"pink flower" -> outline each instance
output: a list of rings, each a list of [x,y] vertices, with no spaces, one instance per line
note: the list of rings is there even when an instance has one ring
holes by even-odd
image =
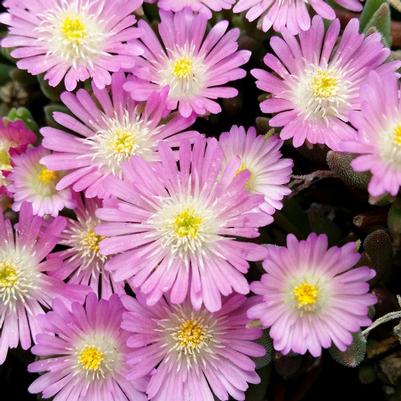
[[[350,20],[336,46],[340,30],[340,22],[336,19],[325,32],[322,18],[314,16],[311,29],[306,32],[300,32],[298,39],[284,30],[283,39],[277,36],[273,37],[270,43],[276,55],[270,54],[265,55],[264,62],[273,72],[256,69],[251,72],[257,79],[258,88],[272,94],[270,98],[261,103],[262,112],[275,114],[269,123],[272,127],[283,127],[280,134],[283,140],[292,138],[294,147],[299,147],[306,141],[313,144],[325,144],[333,150],[339,150],[341,143],[354,137],[356,132],[347,124],[349,112],[360,109],[360,87],[369,72],[374,70],[381,74],[394,71],[401,65],[400,61],[385,63],[391,51],[382,45],[380,33],[375,33],[366,37],[358,32],[359,24],[356,19]]]
[[[125,165],[123,182],[116,181],[110,184],[110,193],[119,200],[115,206],[98,209],[97,216],[108,223],[99,226],[95,232],[108,237],[100,243],[100,252],[106,255],[121,253],[107,263],[106,268],[113,272],[115,281],[128,280],[133,289],[140,289],[147,297],[148,304],[153,305],[167,292],[172,303],[182,303],[189,292],[193,306],[199,309],[203,303],[208,310],[215,311],[221,309],[221,297],[234,291],[245,295],[250,290],[245,275],[249,267],[248,261],[262,260],[265,255],[265,247],[249,242],[238,241],[235,237],[254,238],[259,236],[258,228],[270,222],[270,216],[254,209],[263,202],[263,195],[252,194],[245,190],[245,184],[251,176],[247,170],[237,174],[241,162],[235,158],[222,173],[223,154],[216,140],[200,138],[191,149],[189,142],[183,140],[178,153],[179,169],[177,165],[177,155],[165,144],[160,144],[161,165],[153,166],[136,157]]]
[[[373,196],[380,196],[387,192],[394,196],[398,194],[401,183],[401,110],[400,89],[398,79],[395,74],[384,76],[372,72],[361,89],[362,103],[361,111],[356,111],[350,115],[351,124],[358,130],[358,134],[353,141],[348,141],[343,144],[342,150],[351,152],[361,155],[352,161],[352,166],[355,171],[369,171],[373,173],[367,190]]]
[[[63,302],[82,301],[88,292],[86,287],[75,285],[66,285],[60,280],[46,274],[61,267],[62,263],[58,258],[44,260],[58,242],[58,236],[65,226],[65,219],[58,217],[49,223],[37,216],[33,216],[31,205],[24,203],[21,208],[18,225],[13,229],[10,221],[0,214],[0,364],[4,362],[9,348],[16,348],[19,342],[24,350],[29,349],[32,342],[39,330],[38,315],[43,314],[45,309],[50,307],[52,301],[57,295]]]
[[[165,401],[169,400],[184,401],[188,400],[199,401],[227,400],[230,396],[236,400],[244,400],[248,383],[259,383],[260,379],[255,371],[255,362],[250,358],[264,356],[264,347],[253,342],[263,334],[261,330],[246,327],[249,321],[245,315],[249,305],[244,296],[237,294],[224,299],[221,310],[213,313],[204,308],[194,309],[189,301],[179,306],[171,305],[163,299],[155,306],[149,307],[139,300],[126,296],[121,299],[128,312],[124,313],[122,327],[132,334],[128,339],[130,372],[128,377],[134,379],[151,373],[151,378],[146,390],[149,400],[154,401]]]
[[[0,16],[0,22],[9,26],[9,35],[1,41],[1,46],[15,48],[10,54],[18,60],[17,64],[18,68],[25,70],[34,75],[45,73],[45,78],[52,87],[58,85],[63,79],[67,90],[71,91],[75,89],[78,81],[83,81],[92,78],[96,86],[102,88],[111,82],[110,72],[116,72],[123,68],[132,68],[134,64],[134,57],[141,53],[139,48],[134,45],[128,45],[126,41],[139,36],[140,32],[134,26],[136,19],[132,13],[142,5],[142,0],[48,0],[44,2],[40,0],[21,0],[7,2],[8,12]]]
[[[70,187],[77,192],[84,191],[87,198],[97,197],[104,198],[108,193],[107,180],[113,176],[122,177],[122,164],[134,155],[138,155],[150,162],[158,161],[157,147],[160,141],[165,141],[172,146],[177,146],[181,138],[192,139],[200,135],[194,131],[184,131],[194,122],[195,116],[183,117],[174,114],[170,119],[164,119],[166,91],[148,96],[146,104],[142,104],[132,101],[122,88],[125,78],[123,73],[113,74],[111,87],[100,90],[93,86],[95,101],[86,90],[81,89],[75,94],[64,92],[61,97],[63,102],[76,117],[58,112],[53,113],[55,120],[70,132],[48,127],[42,129],[44,147],[55,152],[41,160],[49,169],[57,171],[64,170],[68,172],[57,185],[58,191]]]
[[[140,39],[131,42],[140,47],[144,50],[143,56],[137,58],[136,64],[131,80],[123,86],[135,100],[146,100],[153,91],[162,91],[164,87],[169,87],[168,106],[170,110],[178,109],[182,116],[187,117],[193,112],[199,115],[210,113],[217,114],[222,109],[214,99],[235,97],[239,92],[234,88],[222,86],[227,83],[244,77],[246,73],[245,69],[238,68],[249,60],[251,52],[244,50],[238,51],[238,38],[240,34],[239,29],[232,29],[226,33],[228,26],[228,21],[221,21],[216,24],[205,37],[207,26],[207,17],[204,13],[196,14],[187,8],[182,11],[175,13],[160,11],[161,21],[158,28],[162,41],[162,45],[150,26],[143,20],[139,21],[138,25],[144,33]]]
[[[100,298],[108,299],[114,292],[119,293],[124,293],[123,284],[115,282],[109,272],[104,269],[107,257],[101,254],[99,244],[103,237],[95,233],[95,227],[101,222],[95,215],[95,210],[101,206],[101,202],[97,199],[87,199],[83,201],[80,194],[76,194],[74,198],[77,206],[74,210],[78,219],[69,219],[66,229],[61,233],[60,237],[59,244],[68,248],[54,253],[50,256],[61,258],[64,262],[63,267],[55,271],[53,275],[69,282],[82,284],[90,286],[95,293],[99,293]]]
[[[367,326],[372,322],[368,316],[368,308],[376,302],[375,296],[370,293],[368,281],[375,276],[375,272],[366,266],[353,268],[360,258],[360,254],[356,250],[356,244],[352,242],[340,247],[328,247],[327,235],[310,234],[306,240],[300,242],[291,233],[287,238],[287,247],[267,245],[268,256],[262,264],[266,272],[259,281],[251,284],[252,291],[261,296],[259,303],[249,309],[248,316],[253,319],[260,319],[263,325],[268,328],[276,350],[286,354],[292,351],[303,355],[308,351],[315,357],[321,356],[321,348],[328,348],[333,344],[342,352],[352,343],[352,333],[359,331],[362,326]]]
[[[268,0],[239,0],[233,9],[236,14],[247,10],[246,17],[251,22],[258,18],[257,27],[266,33],[272,26],[274,30],[281,32],[287,30],[293,34],[310,29],[311,22],[308,10],[309,6],[319,15],[326,19],[333,20],[336,16],[334,9],[325,0],[282,0],[278,1]],[[347,9],[354,11],[362,11],[362,6],[360,0],[333,0],[338,4]]]
[[[43,216],[49,214],[56,217],[63,208],[72,208],[75,206],[70,189],[66,189],[58,191],[56,185],[62,176],[62,172],[57,172],[46,168],[40,161],[45,156],[51,154],[41,146],[36,148],[30,148],[23,154],[13,157],[12,161],[14,165],[13,171],[8,177],[10,184],[8,187],[9,192],[13,194],[14,202],[12,206],[13,210],[19,211],[22,203],[27,202],[31,203],[35,215]]]
[[[53,310],[41,317],[43,331],[37,335],[37,343],[32,349],[32,353],[42,358],[30,364],[28,368],[30,372],[45,372],[29,386],[30,393],[42,393],[43,398],[50,398],[54,396],[59,401],[69,401],[73,400],[86,401],[146,401],[146,397],[141,390],[145,385],[145,380],[126,380],[127,370],[127,355],[128,349],[126,345],[128,333],[120,329],[122,320],[123,308],[118,296],[114,295],[108,300],[97,300],[95,294],[91,293],[87,298],[85,304],[73,303],[69,310],[58,298],[53,303]]]
[[[11,158],[14,155],[19,154],[24,152],[29,144],[33,144],[36,140],[36,135],[31,131],[26,128],[24,123],[20,120],[14,121],[10,121],[5,118],[0,118],[0,191],[2,192],[8,184],[7,178],[6,177],[12,169]]]
[[[244,127],[233,126],[229,132],[225,132],[221,134],[219,140],[225,157],[226,165],[235,157],[239,157],[241,164],[240,170],[248,169],[250,173],[250,177],[246,185],[247,190],[256,193],[264,195],[264,201],[259,207],[261,210],[270,215],[274,214],[275,210],[283,208],[282,201],[283,197],[291,192],[287,185],[291,176],[293,163],[291,159],[283,159],[280,150],[283,143],[280,139],[275,136],[257,136],[255,128],[251,127],[246,133]]]
[[[166,11],[170,11],[177,12],[182,10],[186,7],[190,8],[196,12],[202,12],[206,14],[210,18],[213,16],[211,11],[219,11],[231,9],[232,6],[235,0],[158,0],[158,4],[159,8]]]

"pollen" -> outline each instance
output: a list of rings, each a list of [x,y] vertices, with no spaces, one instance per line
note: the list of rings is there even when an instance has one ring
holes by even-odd
[[[17,284],[18,280],[18,276],[15,267],[11,264],[3,261],[1,262],[0,263],[0,287],[3,288],[9,288],[13,287]]]
[[[61,28],[60,29],[63,36],[66,40],[72,44],[78,45],[82,44],[83,40],[87,37],[87,31],[86,27],[84,23],[80,18],[72,16],[68,16],[64,18],[61,24]]]
[[[327,100],[332,98],[337,93],[339,85],[339,79],[334,75],[328,71],[322,70],[318,70],[312,78],[311,82],[311,86],[312,92],[315,98],[323,100]]]
[[[136,143],[134,135],[130,131],[126,130],[115,130],[113,139],[111,143],[112,150],[116,153],[125,157],[133,155],[134,151],[136,147]]]
[[[313,310],[316,305],[318,298],[319,292],[318,287],[314,285],[307,282],[303,282],[295,287],[293,291],[294,298],[296,302],[298,309],[303,309],[308,311]]]
[[[174,61],[172,68],[172,72],[174,76],[175,77],[181,79],[188,79],[192,77],[194,73],[192,60],[189,57],[183,56]]]
[[[401,146],[401,124],[400,124],[396,126],[393,131],[393,143],[396,145]]]
[[[198,236],[200,227],[202,223],[202,219],[192,208],[188,208],[183,211],[176,216],[174,220],[173,227],[175,234],[180,238],[184,237],[192,239],[196,238]]]
[[[54,182],[57,178],[57,173],[54,171],[50,170],[46,168],[43,168],[40,172],[38,176],[38,179],[44,184],[49,184]]]
[[[253,189],[254,183],[254,175],[250,169],[245,163],[241,163],[241,164],[237,171],[235,175],[237,175],[246,170],[247,170],[250,172],[250,176],[248,180],[245,185],[245,188],[249,191],[251,191]]]
[[[85,370],[94,372],[99,370],[104,360],[104,353],[94,346],[86,346],[80,352],[78,357],[79,363]]]
[[[100,243],[104,238],[105,237],[96,234],[92,229],[89,229],[86,233],[82,240],[84,247],[92,253],[94,254],[98,254],[100,250],[99,242]]]
[[[177,342],[178,348],[184,351],[184,353],[194,353],[192,352],[198,350],[204,345],[207,335],[207,333],[205,328],[198,320],[190,319],[183,322],[179,327],[175,335],[175,338]]]

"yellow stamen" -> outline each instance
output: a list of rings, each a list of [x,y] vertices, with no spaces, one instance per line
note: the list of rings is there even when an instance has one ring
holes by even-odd
[[[63,36],[69,43],[80,45],[87,35],[87,31],[86,27],[84,23],[80,18],[72,16],[68,16],[64,18],[61,24],[61,28],[60,29]]]
[[[78,360],[80,365],[86,370],[95,371],[99,370],[104,359],[104,355],[102,351],[100,351],[97,347],[93,346],[85,346],[79,354]]]
[[[0,262],[0,287],[4,288],[8,288],[12,287],[16,285],[18,281],[18,276],[15,267],[11,264],[4,261]]]
[[[193,76],[193,64],[192,60],[188,57],[183,56],[183,57],[178,58],[173,64],[172,69],[173,74],[176,78],[183,79],[187,79]]]
[[[401,145],[401,124],[400,124],[396,126],[393,131],[393,143],[399,146]]]
[[[311,82],[311,86],[314,97],[324,100],[327,100],[334,96],[338,89],[339,79],[335,76],[324,70],[319,70],[313,77]]]
[[[245,188],[249,191],[251,191],[253,189],[254,179],[254,175],[250,169],[246,164],[242,163],[241,164],[236,173],[236,175],[240,174],[242,171],[247,170],[250,172],[250,176],[248,180],[245,185]]]
[[[176,216],[173,225],[174,230],[177,236],[182,237],[188,237],[192,239],[198,236],[200,226],[202,222],[202,218],[191,208],[186,209]]]
[[[191,353],[202,346],[205,340],[206,336],[206,331],[204,327],[196,320],[191,319],[185,321],[180,325],[175,337],[177,340],[179,348]]]
[[[98,254],[100,249],[99,243],[104,239],[104,237],[96,234],[92,229],[89,229],[86,233],[84,238],[83,239],[83,244],[89,251],[93,253]]]
[[[133,134],[126,130],[116,130],[114,134],[113,140],[111,145],[114,152],[125,156],[129,156],[133,155],[136,146],[136,142]]]
[[[296,302],[299,309],[309,310],[313,310],[317,302],[319,293],[318,287],[305,281],[294,288],[293,293]]]
[[[38,178],[42,183],[47,184],[53,183],[58,177],[56,172],[48,169],[47,168],[43,168],[40,172],[38,176]]]

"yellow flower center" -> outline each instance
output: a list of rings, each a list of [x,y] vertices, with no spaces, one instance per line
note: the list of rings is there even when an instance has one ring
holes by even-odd
[[[173,74],[176,78],[183,79],[187,79],[193,76],[193,64],[192,60],[188,57],[183,56],[183,57],[178,58],[173,64],[172,69]]]
[[[183,322],[179,327],[175,335],[179,348],[185,350],[183,351],[191,353],[195,350],[199,348],[204,344],[206,337],[206,330],[197,320],[190,319]]]
[[[250,169],[246,164],[242,163],[241,164],[236,173],[236,175],[240,174],[242,171],[247,170],[250,172],[250,176],[248,180],[245,185],[245,188],[249,191],[251,191],[253,189],[254,181],[254,175]]]
[[[77,45],[81,44],[87,35],[87,30],[85,25],[83,21],[78,17],[68,16],[64,18],[61,24],[61,32],[64,38],[69,42]]]
[[[193,239],[198,236],[200,226],[202,222],[202,218],[191,208],[188,208],[176,216],[174,220],[173,227],[175,232],[178,237],[187,237]]]
[[[0,170],[11,170],[10,158],[9,153],[9,147],[7,146],[1,146],[0,144]]]
[[[0,262],[0,287],[4,288],[8,288],[13,287],[17,284],[18,280],[18,276],[15,268],[12,264],[2,261],[4,262]]]
[[[125,156],[129,156],[133,155],[135,149],[136,143],[134,136],[130,131],[121,129],[123,130],[115,130],[114,135],[111,145],[114,152]]]
[[[57,173],[46,168],[43,168],[40,172],[38,176],[38,178],[42,183],[47,184],[53,183],[58,177],[57,178]]]
[[[401,146],[401,124],[400,124],[396,126],[393,131],[393,143],[399,146]]]
[[[339,78],[327,71],[323,70],[319,70],[312,78],[311,85],[312,92],[314,97],[323,100],[327,100],[333,97],[336,93],[338,89],[339,83]]]
[[[91,371],[95,371],[99,370],[104,360],[104,353],[94,346],[87,346],[82,349],[78,356],[79,364],[86,370]]]
[[[319,291],[316,286],[305,281],[294,288],[293,293],[296,302],[299,309],[309,310],[313,310],[316,305],[318,299]]]
[[[95,254],[99,254],[100,248],[99,244],[104,238],[105,237],[96,234],[92,229],[89,229],[86,233],[83,239],[83,245],[91,252]]]

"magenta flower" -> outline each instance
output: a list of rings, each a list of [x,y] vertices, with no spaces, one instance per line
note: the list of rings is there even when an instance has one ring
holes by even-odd
[[[246,184],[247,191],[264,195],[264,202],[258,207],[269,215],[273,215],[276,209],[282,209],[282,203],[283,197],[291,192],[288,185],[291,176],[293,163],[291,159],[283,159],[280,150],[283,143],[280,139],[275,136],[257,136],[255,128],[251,127],[246,133],[244,127],[233,126],[229,132],[225,132],[221,134],[219,139],[225,158],[227,165],[234,157],[239,157],[241,164],[240,170],[249,170],[251,176]]]
[[[77,205],[75,209],[77,220],[69,219],[66,229],[61,233],[60,237],[59,244],[67,247],[67,249],[54,253],[50,256],[61,258],[64,262],[63,267],[55,271],[53,275],[69,282],[83,284],[91,287],[94,293],[98,293],[101,298],[108,299],[114,292],[123,294],[124,290],[122,283],[116,283],[111,276],[109,272],[104,269],[107,257],[101,254],[99,244],[103,237],[96,234],[94,229],[101,222],[95,215],[95,210],[101,206],[101,202],[97,199],[87,199],[83,201],[80,194],[76,194],[74,199]]]
[[[70,189],[66,189],[59,191],[55,188],[63,173],[47,169],[40,161],[45,156],[51,154],[47,150],[40,146],[40,147],[28,149],[25,153],[13,157],[12,161],[14,165],[13,170],[8,177],[10,183],[7,190],[13,195],[14,201],[12,207],[14,211],[19,211],[22,203],[27,202],[31,203],[35,215],[43,216],[48,214],[56,217],[63,208],[72,208],[75,206]]]
[[[219,113],[222,109],[214,99],[235,97],[239,92],[234,88],[222,86],[227,83],[244,77],[246,73],[245,69],[238,68],[249,60],[251,52],[244,50],[238,51],[238,40],[240,33],[240,29],[232,29],[226,33],[228,26],[228,21],[219,21],[205,37],[207,25],[207,17],[204,13],[196,14],[187,8],[180,12],[175,13],[160,11],[161,21],[159,25],[159,33],[162,39],[162,45],[150,26],[143,20],[139,21],[138,25],[144,33],[141,38],[132,42],[143,49],[143,56],[137,58],[136,65],[131,79],[123,86],[129,92],[134,100],[146,100],[153,91],[162,91],[164,87],[169,87],[168,106],[170,110],[178,109],[182,116],[187,117],[193,112],[199,115],[207,113]]]
[[[166,11],[170,11],[177,12],[182,10],[187,7],[191,8],[195,12],[202,12],[206,14],[210,18],[213,16],[211,11],[220,11],[224,10],[231,9],[232,5],[234,4],[235,0],[158,0],[158,4],[159,8]]]
[[[308,10],[309,6],[319,15],[326,19],[333,20],[336,16],[334,9],[325,0],[282,0],[278,1],[268,0],[239,0],[233,9],[236,14],[247,10],[246,17],[251,22],[258,18],[257,27],[266,33],[272,26],[275,31],[282,32],[286,30],[292,34],[296,34],[309,29],[311,25],[311,21]],[[347,9],[354,11],[362,11],[362,6],[360,0],[333,0],[338,4]]]
[[[248,261],[262,260],[265,255],[265,247],[249,242],[237,241],[235,237],[254,238],[259,236],[258,227],[266,225],[271,217],[255,209],[264,200],[262,195],[252,194],[244,189],[250,175],[247,170],[237,174],[241,162],[235,158],[222,173],[223,156],[217,140],[200,138],[191,149],[189,142],[183,142],[179,150],[178,159],[180,167],[176,166],[177,156],[165,143],[160,146],[161,165],[153,166],[138,158],[126,164],[123,183],[117,181],[110,185],[110,193],[119,199],[115,207],[105,207],[97,211],[97,216],[108,223],[99,226],[95,232],[108,237],[100,243],[101,253],[107,255],[120,253],[107,263],[106,268],[113,272],[115,281],[128,280],[133,289],[140,289],[147,297],[148,304],[153,305],[167,292],[172,303],[182,303],[189,292],[193,306],[199,309],[203,302],[208,310],[215,311],[221,309],[221,297],[234,291],[243,294],[249,293],[249,285],[244,275],[249,269]]]
[[[361,90],[362,102],[361,110],[350,114],[351,124],[358,130],[358,134],[354,140],[344,143],[341,149],[361,155],[351,162],[353,169],[357,171],[369,171],[373,174],[367,189],[372,196],[380,196],[387,192],[394,196],[398,194],[401,183],[401,104],[398,79],[394,74],[383,76],[372,72]]]
[[[17,64],[18,68],[25,70],[34,75],[45,73],[45,78],[52,87],[58,85],[63,79],[67,90],[71,91],[75,89],[78,81],[83,81],[92,78],[96,86],[102,88],[111,82],[110,72],[116,72],[123,68],[133,68],[135,57],[141,53],[140,49],[133,44],[128,45],[126,41],[139,36],[140,32],[134,26],[136,19],[132,13],[142,5],[143,0],[48,0],[44,2],[40,0],[21,0],[7,2],[8,12],[1,15],[0,22],[9,26],[9,35],[1,41],[1,46],[15,48],[10,54],[18,60]]]
[[[270,328],[269,333],[272,338],[276,350],[286,354],[292,351],[303,355],[308,351],[315,357],[321,356],[321,348],[328,348],[333,344],[342,352],[352,343],[352,333],[359,331],[361,327],[369,325],[371,321],[368,315],[368,308],[376,302],[376,297],[370,293],[368,281],[375,276],[375,271],[365,266],[353,268],[360,258],[360,254],[356,250],[356,244],[352,242],[340,247],[328,247],[327,235],[310,234],[306,240],[300,242],[291,233],[287,238],[287,247],[267,245],[268,256],[262,264],[266,272],[259,281],[251,284],[251,290],[260,296],[260,302],[249,309],[248,316],[253,319],[260,319],[264,326]]]
[[[52,300],[57,296],[64,302],[68,303],[74,301],[82,302],[88,292],[87,287],[75,285],[66,285],[60,280],[46,274],[61,267],[62,262],[58,259],[44,260],[58,242],[58,237],[66,224],[65,219],[58,217],[49,223],[37,216],[33,216],[31,204],[24,203],[21,208],[18,225],[13,229],[10,221],[0,214],[0,364],[4,363],[9,348],[16,348],[19,342],[24,350],[29,349],[32,342],[39,330],[38,315],[43,314],[45,309],[50,307]]]
[[[30,393],[42,393],[43,398],[50,398],[54,396],[59,401],[69,401],[73,400],[86,401],[146,401],[146,397],[141,390],[145,385],[145,380],[127,380],[127,349],[126,342],[129,334],[119,328],[122,321],[123,308],[118,296],[114,295],[108,300],[97,300],[95,294],[91,293],[87,297],[85,305],[74,302],[69,310],[57,298],[53,303],[53,310],[41,317],[43,331],[37,335],[37,343],[32,349],[32,353],[42,358],[30,364],[28,368],[30,372],[45,372],[29,386]]]
[[[29,144],[33,144],[36,140],[36,136],[32,131],[28,130],[23,122],[19,120],[15,121],[10,121],[5,118],[0,118],[0,191],[9,184],[6,177],[12,169],[11,159],[13,155],[16,155],[24,152]]]
[[[262,112],[276,114],[268,123],[273,127],[282,127],[281,134],[282,139],[292,138],[294,147],[299,147],[306,141],[313,144],[325,144],[333,150],[339,150],[341,143],[354,137],[356,132],[347,124],[349,112],[360,109],[360,87],[369,72],[374,70],[381,74],[395,71],[401,64],[397,62],[384,63],[391,51],[382,45],[380,33],[375,33],[366,37],[358,32],[359,24],[356,19],[350,20],[336,46],[341,24],[336,19],[325,32],[322,18],[314,16],[310,31],[300,33],[298,38],[283,31],[283,39],[276,36],[271,39],[270,44],[277,55],[269,54],[265,56],[264,62],[273,72],[256,69],[251,72],[257,79],[257,87],[270,94],[272,98],[262,101],[261,106]]]
[[[260,379],[255,371],[255,362],[250,358],[264,356],[264,347],[253,342],[262,335],[262,330],[246,327],[249,322],[246,315],[248,304],[244,296],[237,294],[224,299],[221,310],[212,313],[205,309],[193,309],[190,302],[177,306],[171,305],[163,299],[155,306],[149,307],[139,300],[123,295],[123,304],[128,310],[123,316],[122,327],[131,333],[127,343],[130,348],[128,359],[130,366],[129,377],[134,379],[151,373],[151,378],[146,391],[150,401],[178,400],[214,401],[213,393],[219,400],[228,400],[229,396],[236,400],[244,400],[248,383],[259,383]]]
[[[111,87],[100,90],[93,86],[93,90],[98,104],[93,100],[88,91],[81,89],[75,94],[64,92],[61,97],[64,103],[76,117],[58,112],[53,113],[55,120],[70,132],[48,127],[42,129],[44,147],[55,152],[41,160],[49,169],[57,171],[64,170],[68,172],[56,186],[59,191],[71,186],[75,192],[85,191],[86,197],[106,197],[108,192],[107,180],[112,176],[122,177],[122,164],[134,155],[138,155],[150,162],[158,161],[157,147],[160,141],[166,141],[172,146],[177,146],[182,138],[192,139],[200,135],[194,131],[184,131],[194,122],[195,116],[184,118],[176,114],[169,119],[164,119],[166,91],[151,95],[144,105],[135,102],[123,91],[124,73],[113,74]]]

